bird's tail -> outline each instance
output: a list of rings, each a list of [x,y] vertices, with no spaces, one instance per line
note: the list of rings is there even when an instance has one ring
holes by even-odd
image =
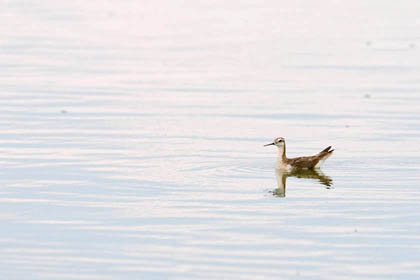
[[[320,153],[332,153],[334,150],[335,149],[331,150],[330,151],[331,147],[332,146],[328,146],[328,147],[321,151]]]
[[[331,145],[320,152],[317,156],[319,159],[318,163],[315,166],[315,168],[320,168],[325,161],[326,160],[331,156],[334,150],[335,149],[331,149]]]

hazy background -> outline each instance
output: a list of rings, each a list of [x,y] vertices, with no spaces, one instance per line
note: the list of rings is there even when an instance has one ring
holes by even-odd
[[[154,1],[1,1],[0,10],[0,279],[38,279],[420,279],[420,30],[419,1]],[[322,169],[334,184],[328,188],[313,179],[288,177],[285,197],[276,197],[277,180],[274,172],[275,148],[262,146],[278,136],[286,137],[289,156],[311,155],[332,144],[336,151]]]

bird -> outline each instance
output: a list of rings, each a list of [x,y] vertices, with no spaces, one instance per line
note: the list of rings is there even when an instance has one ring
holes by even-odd
[[[286,158],[286,148],[285,139],[282,137],[276,137],[273,142],[263,146],[269,146],[273,145],[278,147],[278,157],[276,163],[276,169],[286,170],[303,169],[319,169],[325,161],[327,159],[331,156],[334,150],[329,146],[317,154],[312,156],[301,157],[293,158]]]

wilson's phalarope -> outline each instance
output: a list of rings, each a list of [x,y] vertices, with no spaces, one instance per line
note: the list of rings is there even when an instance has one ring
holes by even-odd
[[[276,163],[276,169],[290,170],[293,169],[309,169],[320,168],[326,159],[331,156],[334,150],[330,150],[331,146],[326,148],[319,153],[315,155],[306,157],[288,158],[286,156],[286,151],[285,138],[279,137],[274,139],[274,142],[263,146],[267,146],[274,145],[278,147],[278,157]]]

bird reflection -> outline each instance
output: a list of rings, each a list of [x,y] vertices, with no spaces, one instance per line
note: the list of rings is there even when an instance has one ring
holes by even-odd
[[[286,197],[286,179],[289,177],[305,178],[318,180],[321,184],[326,186],[327,189],[331,189],[333,180],[322,172],[321,170],[311,169],[299,170],[285,171],[280,169],[276,169],[276,173],[277,183],[278,187],[272,191],[272,194],[277,197]]]

